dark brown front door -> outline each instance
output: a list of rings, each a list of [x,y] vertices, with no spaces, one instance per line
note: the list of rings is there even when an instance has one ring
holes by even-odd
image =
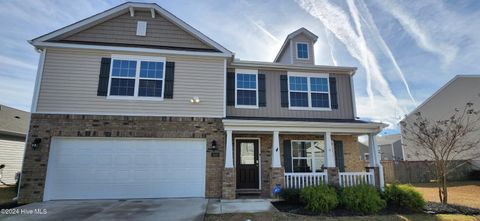
[[[237,140],[236,145],[236,173],[237,189],[259,189],[259,175],[258,144],[258,140]]]

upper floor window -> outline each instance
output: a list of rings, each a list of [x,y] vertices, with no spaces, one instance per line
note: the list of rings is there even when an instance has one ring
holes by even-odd
[[[297,58],[300,59],[309,59],[308,48],[308,44],[306,43],[298,43],[296,44],[297,48]]]
[[[329,84],[328,75],[311,76],[303,75],[289,75],[288,79],[289,83],[289,104],[291,108],[330,109],[330,103]]]
[[[110,78],[109,97],[123,97],[146,98],[163,99],[164,85],[165,59],[157,57],[142,57],[120,56],[113,55],[112,58],[112,62]]]
[[[236,98],[235,107],[258,107],[258,75],[257,71],[251,70],[237,70],[236,75],[236,86],[235,90]]]

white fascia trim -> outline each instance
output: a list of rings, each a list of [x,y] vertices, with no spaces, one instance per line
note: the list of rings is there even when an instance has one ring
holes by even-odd
[[[234,60],[229,66],[233,68],[256,69],[262,68],[277,69],[283,70],[314,71],[320,71],[328,73],[333,72],[336,74],[344,74],[353,75],[358,68],[352,67],[331,66],[317,65],[313,65],[291,64],[286,64],[270,62],[254,61],[250,61]]]
[[[357,116],[356,102],[355,91],[353,75],[351,75],[350,78],[351,94],[352,102],[353,114],[354,120]]]
[[[132,8],[139,8],[154,9],[158,11],[160,15],[162,15],[175,24],[186,31],[197,37],[201,40],[219,50],[228,57],[235,55],[233,53],[222,46],[197,30],[183,21],[172,14],[158,5],[154,3],[138,3],[128,2],[123,4],[98,14],[90,17],[81,21],[55,31],[30,41],[34,46],[39,46],[39,44],[50,39],[61,35],[82,27],[84,26],[120,12]]]
[[[381,131],[381,130],[388,125],[381,123],[342,123],[320,122],[286,121],[274,121],[252,120],[238,120],[224,119],[223,122],[225,130],[240,131],[263,131],[298,132],[327,132],[362,133],[377,133]]]
[[[39,111],[31,114],[51,114],[72,115],[94,115],[115,116],[142,116],[163,117],[191,117],[212,118],[218,118],[222,119],[224,117],[221,115],[198,115],[192,114],[186,115],[178,114],[163,114],[147,113],[143,114],[133,113],[115,113],[95,112],[79,112],[57,111],[59,112],[53,111]]]
[[[223,96],[223,117],[226,117],[227,107],[226,103],[227,101],[227,91],[226,87],[227,83],[227,59],[224,59],[224,83],[223,87],[224,91]]]
[[[40,56],[37,71],[34,89],[34,93],[32,98],[31,109],[31,113],[36,112],[38,103],[39,92],[40,90],[40,86],[43,74],[44,65],[45,61],[46,51],[48,49],[43,49],[42,51],[41,49]]]
[[[230,57],[230,55],[224,53],[214,52],[185,51],[174,50],[160,49],[147,48],[131,47],[113,46],[93,45],[66,43],[42,42],[35,44],[36,47],[41,48],[45,47],[62,48],[84,49],[99,50],[117,51],[124,52],[131,52],[150,53],[154,53],[176,55],[185,55],[196,56],[217,57]]]
[[[454,78],[449,81],[439,89],[432,95],[419,105],[412,111],[406,115],[407,116],[400,121],[403,121],[408,117],[417,112],[418,112],[418,110],[428,103],[442,91],[449,86],[455,81],[459,78],[480,78],[480,75],[456,75]]]

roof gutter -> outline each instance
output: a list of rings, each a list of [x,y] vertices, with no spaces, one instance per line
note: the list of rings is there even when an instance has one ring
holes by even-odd
[[[355,67],[328,66],[320,65],[303,65],[287,64],[267,62],[249,61],[241,61],[238,60],[231,62],[229,66],[233,68],[266,68],[282,70],[289,70],[312,71],[317,71],[334,72],[338,73],[339,72],[351,75],[354,75],[357,68]]]

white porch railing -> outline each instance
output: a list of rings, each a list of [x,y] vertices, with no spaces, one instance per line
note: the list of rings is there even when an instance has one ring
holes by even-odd
[[[361,184],[364,184],[375,185],[374,173],[375,172],[372,171],[368,172],[340,172],[340,177],[339,183],[341,187],[349,186],[353,186]]]
[[[327,176],[326,172],[322,172],[320,173],[285,173],[285,187],[288,188],[302,188],[310,186],[314,186],[322,184],[327,184]]]

